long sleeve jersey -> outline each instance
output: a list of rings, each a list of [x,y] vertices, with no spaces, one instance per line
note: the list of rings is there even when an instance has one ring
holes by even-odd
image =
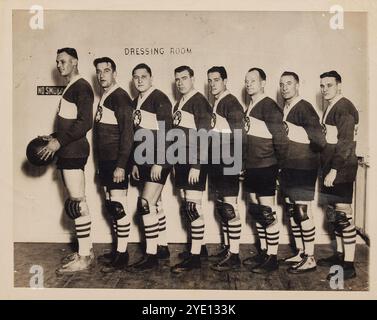
[[[246,112],[245,128],[247,136],[247,144],[246,148],[247,152],[245,168],[262,168],[272,166],[282,162],[285,158],[288,144],[288,140],[286,136],[285,129],[283,122],[283,113],[281,109],[274,100],[268,97],[264,96],[249,109]]]
[[[99,160],[117,160],[117,167],[126,169],[133,146],[133,122],[132,115],[133,111],[131,99],[126,91],[117,85],[114,86],[104,93],[98,105],[97,111],[95,119],[96,123],[95,128],[96,135],[95,136]]]
[[[58,150],[58,156],[65,158],[77,158],[86,157],[90,154],[89,144],[86,137],[86,133],[92,128],[93,122],[93,108],[94,96],[93,91],[89,83],[84,79],[79,76],[72,79],[64,91],[59,103],[57,119],[57,129],[55,136],[62,147]]]
[[[192,168],[200,169],[201,165],[201,158],[204,160],[208,155],[208,148],[204,151],[205,155],[201,154],[201,142],[200,138],[194,139],[189,137],[197,133],[200,129],[204,129],[207,133],[210,128],[211,115],[212,113],[210,104],[202,94],[194,90],[185,97],[183,97],[178,101],[174,107],[173,121],[174,127],[182,131],[183,136],[178,148],[178,152],[185,152],[185,164],[190,164]],[[208,139],[205,143],[208,145]]]
[[[172,105],[168,97],[161,91],[152,87],[143,97],[139,96],[133,100],[133,120],[135,128],[134,141],[134,152],[135,152],[136,147],[145,142],[135,140],[139,130],[149,130],[153,135],[153,147],[154,159],[151,159],[153,163],[143,163],[147,165],[158,164],[168,168],[170,165],[166,159],[166,151],[169,145],[165,138],[167,133],[172,127]],[[159,127],[159,122],[165,126],[164,132],[160,131],[164,129]],[[137,164],[143,164],[138,162],[134,154],[134,159]],[[159,135],[162,139],[158,141]],[[163,143],[162,150],[160,143]]]
[[[243,146],[242,137],[244,133],[244,126],[243,122],[244,116],[244,111],[242,106],[234,95],[230,94],[227,90],[221,94],[219,98],[215,101],[213,109],[212,130],[219,133],[219,139],[212,138],[211,142],[212,160],[214,162],[214,151],[220,156],[221,162],[223,161],[227,162],[226,155],[227,153],[231,157],[240,157],[239,161],[243,162],[244,155],[240,154],[234,155],[233,152],[235,143],[239,143],[242,151]],[[239,140],[236,142],[234,133],[237,128],[241,134],[237,136]],[[228,148],[225,153],[223,153],[223,148]]]
[[[287,154],[283,162],[282,167],[287,168],[307,170],[316,169],[319,167],[319,153],[326,145],[325,137],[319,119],[319,117],[312,105],[307,101],[298,98],[296,103],[292,105],[288,112],[285,107],[283,119],[286,126],[287,134],[289,140]]]
[[[325,129],[327,144],[326,148],[321,152],[321,161],[324,174],[328,173],[330,169],[336,169],[337,173],[335,183],[351,182],[355,180],[358,165],[355,151],[356,147],[356,136],[359,119],[358,111],[357,110],[350,100],[343,97],[340,97],[327,107],[322,120]]]

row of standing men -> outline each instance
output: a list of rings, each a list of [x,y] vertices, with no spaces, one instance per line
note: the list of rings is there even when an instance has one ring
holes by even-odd
[[[179,273],[201,268],[201,259],[208,255],[204,241],[205,224],[202,209],[202,198],[207,178],[216,195],[215,205],[221,224],[222,236],[222,248],[216,256],[217,260],[210,268],[220,272],[240,268],[239,245],[242,226],[238,210],[239,179],[242,175],[245,190],[249,196],[248,211],[255,222],[260,244],[259,253],[242,261],[255,273],[270,273],[280,268],[277,256],[281,223],[276,214],[276,187],[279,180],[297,252],[281,261],[290,267],[286,270],[293,274],[315,271],[317,265],[330,266],[336,264],[342,266],[345,280],[356,276],[354,265],[356,230],[352,220],[353,183],[357,172],[356,141],[358,113],[352,102],[341,95],[341,76],[334,70],[320,74],[320,87],[326,106],[321,120],[311,104],[299,96],[299,75],[286,70],[280,77],[280,92],[285,104],[281,109],[274,100],[264,94],[267,77],[262,68],[251,68],[245,75],[245,89],[251,100],[246,112],[235,96],[227,90],[227,72],[223,66],[214,66],[207,71],[209,89],[214,98],[214,106],[210,105],[206,98],[194,88],[194,71],[188,66],[177,67],[174,71],[176,87],[181,96],[174,108],[166,95],[154,87],[151,67],[142,63],[132,69],[132,80],[139,95],[133,100],[116,82],[116,63],[110,58],[104,57],[94,60],[98,83],[103,89],[95,117],[95,143],[98,154],[98,173],[105,195],[105,206],[112,219],[115,238],[114,250],[98,259],[104,263],[102,270],[105,274],[122,268],[134,273],[158,268],[159,260],[171,257],[167,243],[166,217],[162,206],[161,193],[169,173],[173,171],[175,184],[181,198],[180,213],[187,218],[191,247],[180,254],[181,262],[171,267],[172,272]],[[93,265],[94,257],[90,235],[91,219],[85,197],[84,169],[90,148],[85,134],[92,128],[94,95],[90,84],[78,74],[78,56],[75,48],[62,48],[57,51],[57,70],[68,82],[59,102],[56,133],[43,137],[49,142],[39,155],[46,160],[58,153],[57,166],[61,171],[65,187],[69,195],[65,203],[66,214],[74,220],[79,250],[64,258],[58,273],[70,273],[88,269]],[[233,134],[237,128],[243,131],[243,169],[241,174],[224,174],[230,163],[223,157],[219,163],[206,165],[189,161],[192,146],[189,139],[190,131],[215,130],[221,136],[213,150],[221,149],[226,135],[231,136],[231,144],[237,143]],[[167,132],[173,127],[184,132],[187,159],[172,165],[155,161],[151,164],[134,163],[133,151],[143,143],[133,139],[139,129],[151,131],[155,139],[162,121]],[[127,248],[131,215],[127,208],[127,193],[130,176],[141,185],[141,193],[136,206],[143,222],[146,243],[145,254],[141,260],[130,265]],[[336,251],[332,256],[316,261],[314,254],[315,228],[311,206],[315,192],[315,185],[320,171],[320,203],[326,207],[326,216],[336,236]],[[195,154],[200,158],[200,144]]]

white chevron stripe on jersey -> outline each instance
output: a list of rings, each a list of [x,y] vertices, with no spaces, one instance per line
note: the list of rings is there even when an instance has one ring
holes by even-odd
[[[141,116],[141,120],[139,126],[146,129],[153,130],[157,130],[159,129],[156,115],[157,114],[153,113],[143,110],[140,109]]]
[[[77,107],[75,103],[71,103],[63,98],[60,101],[60,105],[58,115],[63,118],[68,119],[76,119],[77,117]]]
[[[250,116],[248,117],[250,120],[250,128],[248,132],[246,133],[249,135],[263,138],[272,139],[272,136],[270,132],[267,127],[265,122],[254,117]]]
[[[309,144],[310,142],[306,131],[303,127],[299,126],[296,125],[288,121],[284,121],[288,128],[288,138],[292,141],[305,144]]]

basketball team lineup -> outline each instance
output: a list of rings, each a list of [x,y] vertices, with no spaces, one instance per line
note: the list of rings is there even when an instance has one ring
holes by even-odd
[[[211,267],[214,271],[221,272],[239,269],[243,263],[252,273],[269,274],[284,266],[291,275],[316,271],[317,265],[329,267],[339,264],[343,269],[345,280],[357,277],[354,263],[356,240],[356,231],[353,220],[352,201],[358,164],[356,154],[356,137],[359,115],[355,105],[341,93],[342,76],[336,71],[330,70],[318,75],[318,86],[326,105],[323,117],[319,117],[313,106],[299,95],[300,76],[292,71],[283,71],[279,82],[280,94],[284,102],[283,108],[263,92],[268,78],[262,67],[254,66],[245,71],[244,88],[251,102],[245,109],[227,87],[228,74],[224,66],[211,66],[207,72],[208,86],[213,105],[194,86],[194,70],[188,65],[177,66],[172,72],[179,97],[174,107],[165,93],[154,87],[152,68],[143,62],[132,69],[132,83],[137,92],[135,100],[118,84],[116,63],[108,56],[93,60],[93,69],[102,92],[98,106],[93,109],[94,95],[92,87],[79,73],[79,56],[76,49],[67,47],[57,50],[56,61],[57,70],[67,84],[57,104],[57,125],[54,133],[37,137],[30,142],[26,152],[28,160],[35,166],[44,166],[54,162],[59,170],[67,196],[64,205],[65,212],[74,223],[78,250],[65,257],[56,274],[70,274],[90,269],[97,260],[101,265],[101,272],[108,273],[123,270],[130,272],[146,272],[158,268],[160,260],[168,260],[170,255],[167,239],[167,220],[161,195],[168,176],[172,175],[175,187],[180,197],[180,210],[175,214],[184,216],[190,241],[188,250],[179,254],[180,262],[171,266],[171,272],[177,274],[201,268],[201,260],[208,255],[204,236],[206,228],[202,200],[207,184],[215,191],[215,210],[220,223],[222,238],[221,249]],[[91,237],[91,215],[85,192],[85,166],[92,148],[86,136],[92,128],[95,133],[94,144],[97,151],[96,167],[108,216],[112,220],[114,248],[110,253],[95,257]],[[314,253],[316,233],[312,209],[317,178],[320,182],[319,203],[325,208],[327,221],[336,238],[336,250],[331,256],[316,260]],[[127,191],[131,180],[140,186],[136,214],[140,215],[146,244],[143,258],[131,265],[127,248],[131,227],[131,220],[135,213],[128,210]],[[255,225],[260,246],[258,253],[241,261],[239,253],[240,239],[243,226],[239,213],[240,180],[247,195],[247,211]],[[282,223],[276,213],[277,181],[294,241],[295,252],[281,261],[277,259]],[[328,280],[335,275],[329,271]]]

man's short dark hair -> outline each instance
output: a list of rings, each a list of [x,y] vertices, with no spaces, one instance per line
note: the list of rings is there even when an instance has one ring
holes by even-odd
[[[93,62],[93,64],[96,68],[99,63],[110,63],[111,65],[112,70],[113,72],[116,71],[116,65],[114,61],[112,59],[108,57],[102,57],[100,58],[96,58]]]
[[[294,72],[288,71],[284,71],[282,75],[281,76],[281,77],[286,76],[292,76],[297,82],[298,84],[299,82],[299,76]]]
[[[266,74],[263,70],[263,69],[255,67],[251,68],[248,71],[248,72],[257,71],[260,77],[260,79],[265,81],[266,79]]]
[[[174,73],[179,73],[184,71],[188,71],[188,72],[191,78],[192,76],[193,78],[194,74],[193,68],[192,70],[189,66],[183,65],[181,66],[180,66],[176,68],[175,67]]]
[[[320,75],[320,77],[321,79],[327,77],[334,77],[336,81],[336,83],[341,83],[342,81],[342,79],[340,75],[337,71],[333,70],[330,71],[326,72],[325,72]]]
[[[227,79],[227,74],[226,69],[222,66],[214,66],[210,68],[207,72],[207,74],[211,73],[218,72],[223,80]]]
[[[145,63],[141,63],[137,65],[133,68],[132,72],[132,76],[133,75],[135,71],[140,69],[144,69],[148,72],[150,76],[152,76],[152,72],[150,67],[146,64]]]
[[[76,59],[78,59],[78,57],[76,49],[67,47],[63,48],[57,50],[57,54],[63,53],[64,52]]]

